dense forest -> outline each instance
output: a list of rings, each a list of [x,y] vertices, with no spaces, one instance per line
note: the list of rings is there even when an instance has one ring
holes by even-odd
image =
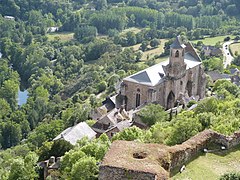
[[[142,54],[150,45],[152,49],[161,43],[158,39],[167,39],[162,57],[168,55],[169,46],[175,36],[180,34],[186,40],[195,40],[222,35],[240,36],[240,3],[236,0],[94,0],[1,0],[0,5],[0,150],[0,179],[35,179],[39,177],[37,162],[47,159],[52,155],[63,156],[61,169],[53,176],[58,179],[93,179],[97,177],[98,171],[98,165],[113,140],[119,139],[132,140],[137,139],[144,142],[164,143],[170,145],[181,143],[203,129],[210,128],[225,134],[231,134],[240,127],[240,98],[240,88],[227,81],[220,81],[214,85],[209,82],[208,87],[212,87],[216,95],[200,102],[195,111],[185,111],[170,121],[164,111],[158,111],[154,105],[150,105],[140,114],[152,128],[146,131],[133,127],[115,135],[111,142],[105,134],[93,141],[82,140],[74,147],[61,141],[52,141],[61,131],[77,123],[86,121],[90,126],[93,122],[89,115],[92,109],[98,107],[105,98],[116,93],[116,88],[121,79],[155,63],[154,59],[145,62],[141,61]],[[224,71],[221,56],[204,60],[204,64],[207,69]],[[74,33],[73,38],[69,40],[63,40],[57,37],[50,40],[49,36],[51,27],[58,27],[58,33]],[[28,101],[20,106],[17,99],[19,90],[28,90]],[[240,56],[238,56],[231,67],[240,66]],[[136,32],[128,31],[124,34],[123,31],[132,27],[140,29]],[[129,47],[137,44],[141,44],[139,52]],[[178,136],[183,132],[185,136]],[[198,43],[194,46],[198,49]]]

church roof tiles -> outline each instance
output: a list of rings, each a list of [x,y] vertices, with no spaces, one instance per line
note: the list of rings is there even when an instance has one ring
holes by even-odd
[[[150,86],[154,86],[162,82],[165,75],[165,73],[162,66],[166,66],[169,62],[169,60],[165,61],[150,67],[134,74],[123,79],[126,81],[129,81],[145,85]],[[187,44],[186,45],[184,59],[185,64],[186,62],[187,68],[188,69],[190,69],[200,64],[201,64],[201,60],[195,51],[190,43],[189,43]]]

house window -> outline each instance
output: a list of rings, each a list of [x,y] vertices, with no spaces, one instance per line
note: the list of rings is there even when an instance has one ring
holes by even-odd
[[[175,54],[175,57],[179,57],[179,51],[177,50]]]
[[[113,137],[115,133],[116,132],[111,132],[111,137]]]
[[[140,94],[138,94],[140,93],[136,94],[136,107],[140,106]]]
[[[136,107],[140,106],[140,89],[138,87],[136,97]]]

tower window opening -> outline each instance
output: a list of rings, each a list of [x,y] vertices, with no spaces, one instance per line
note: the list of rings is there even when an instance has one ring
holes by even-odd
[[[177,50],[175,54],[175,57],[179,57],[179,51]]]

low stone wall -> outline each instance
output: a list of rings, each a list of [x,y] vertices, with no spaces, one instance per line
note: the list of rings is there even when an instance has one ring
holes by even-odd
[[[239,132],[235,132],[234,134],[230,136],[226,136],[211,130],[204,130],[191,138],[180,145],[176,145],[169,148],[170,158],[170,162],[171,162],[170,166],[170,170],[183,165],[184,164],[188,162],[201,153],[205,148],[207,149],[213,144],[219,145],[219,149],[220,151],[220,146],[224,146],[227,149],[232,148],[240,144],[240,130]]]
[[[101,166],[100,168],[99,175],[98,179],[101,180],[128,180],[132,179],[141,180],[153,180],[157,179],[157,178],[156,174],[149,173],[147,172],[143,172],[131,170],[127,170],[123,168],[114,167],[106,166]]]
[[[103,163],[100,167],[99,180],[119,180],[136,179],[141,180],[145,179],[148,180],[165,179],[169,179],[170,173],[173,169],[180,167],[185,164],[192,160],[200,154],[205,148],[208,149],[214,147],[219,147],[219,150],[221,150],[221,146],[225,146],[227,149],[232,148],[240,144],[240,131],[236,132],[230,136],[226,136],[211,130],[204,130],[183,143],[179,145],[176,145],[171,147],[158,144],[147,144],[131,142],[123,141],[115,141],[112,145],[110,152],[108,152],[103,161]],[[146,158],[138,159],[132,159],[126,158],[124,162],[121,157],[123,153],[127,157],[131,157],[133,152],[138,151],[136,150],[141,149],[141,152],[148,152]],[[154,172],[150,167],[151,165],[155,165],[151,167],[160,167],[156,168]],[[146,171],[147,167],[151,170]],[[131,143],[135,144],[132,147]],[[211,146],[213,145],[219,145],[217,146]],[[116,163],[117,160],[120,163]],[[108,159],[113,158],[110,160]]]

